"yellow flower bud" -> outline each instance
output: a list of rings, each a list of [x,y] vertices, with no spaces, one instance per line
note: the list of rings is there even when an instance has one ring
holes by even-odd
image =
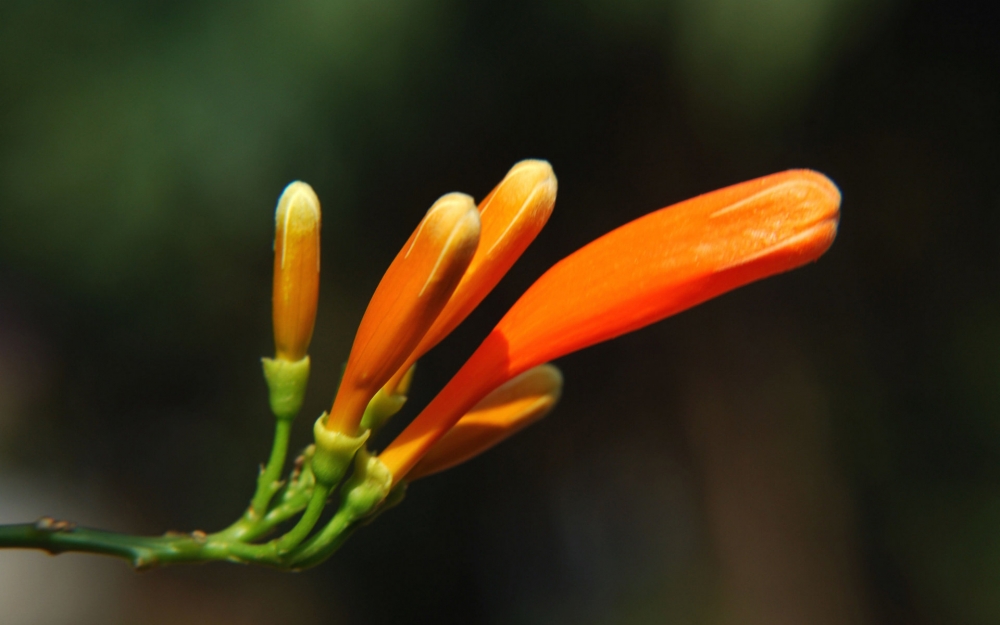
[[[401,410],[407,401],[407,397],[416,365],[414,364],[409,369],[393,392],[387,391],[388,384],[379,389],[369,402],[362,417],[360,425],[362,429],[378,430],[393,416]]]
[[[310,185],[297,181],[287,186],[279,199],[275,215],[276,225],[273,291],[273,320],[276,354],[277,360],[298,361],[306,356],[313,330],[318,298],[320,259],[320,232],[321,216],[319,200]]]
[[[513,378],[493,391],[457,422],[453,428],[432,446],[428,452],[407,475],[407,480],[411,481],[455,466],[480,454],[543,417],[554,407],[560,397],[563,379],[557,367],[547,364],[533,368]]]
[[[479,240],[480,227],[479,212],[469,195],[451,193],[440,198],[431,208],[389,267],[377,288],[360,323],[336,399],[325,427],[351,435],[355,433],[368,402],[403,364],[444,307],[472,259]]]

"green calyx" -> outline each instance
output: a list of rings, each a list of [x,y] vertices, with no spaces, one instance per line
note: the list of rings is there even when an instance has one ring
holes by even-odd
[[[370,434],[370,430],[364,430],[360,436],[352,437],[339,432],[329,430],[325,427],[327,416],[325,412],[316,421],[314,427],[315,449],[312,459],[312,468],[317,482],[333,487],[337,485],[343,478],[355,455],[364,445]]]
[[[352,519],[360,519],[374,511],[387,497],[392,489],[393,477],[390,471],[379,458],[362,449],[355,456],[355,470],[343,487],[343,496],[342,509],[346,511]]]
[[[269,390],[270,407],[276,418],[284,420],[293,420],[300,410],[304,398],[310,370],[310,360],[308,356],[296,362],[279,359],[262,358],[264,374]]]

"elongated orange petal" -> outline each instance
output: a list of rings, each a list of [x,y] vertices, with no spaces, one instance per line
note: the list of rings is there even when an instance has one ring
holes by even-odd
[[[280,360],[298,361],[305,357],[312,335],[317,307],[320,263],[320,203],[312,188],[307,183],[296,181],[287,186],[279,199],[275,215],[276,225],[273,290],[273,320],[276,355]]]
[[[547,364],[530,369],[506,382],[485,397],[435,444],[406,476],[410,481],[451,468],[484,452],[546,415],[556,404],[561,393],[563,380],[562,375],[556,367]]]
[[[358,329],[338,393],[326,423],[328,429],[354,435],[368,401],[404,362],[442,310],[472,259],[479,239],[480,222],[478,211],[470,196],[453,192],[442,197],[434,204],[394,260],[378,285]]]
[[[644,216],[592,242],[552,267],[521,297],[452,380],[380,456],[399,480],[454,423],[491,389],[532,366],[637,329],[737,287],[814,261],[828,249],[835,237],[839,215],[840,194],[835,185],[822,174],[806,170],[794,170],[768,176],[712,192]]]
[[[557,189],[557,180],[549,163],[541,160],[525,160],[515,164],[503,179],[479,205],[481,224],[480,243],[470,265],[444,309],[405,363],[387,385],[391,392],[410,366],[455,329],[493,289],[543,228],[554,208]]]

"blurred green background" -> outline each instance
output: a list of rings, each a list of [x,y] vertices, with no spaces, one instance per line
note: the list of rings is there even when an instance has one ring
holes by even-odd
[[[413,485],[406,503],[359,533],[327,565],[298,575],[219,564],[133,573],[122,563],[90,556],[0,552],[0,612],[9,624],[239,623],[632,624],[986,624],[1000,622],[1000,24],[993,2],[873,0],[438,0],[386,2],[74,2],[9,0],[0,4],[0,523],[31,520],[45,514],[134,533],[220,528],[242,511],[269,446],[270,422],[258,358],[272,353],[269,302],[274,201],[290,179],[310,181],[324,204],[323,288],[313,349],[314,376],[294,444],[306,445],[312,418],[327,407],[366,301],[397,249],[436,197],[457,189],[481,198],[518,159],[548,158],[561,182],[556,212],[537,242],[470,320],[422,362],[404,421],[433,396],[519,294],[552,263],[606,231],[661,206],[728,184],[796,166],[819,169],[840,184],[844,199],[839,240],[818,264],[743,289],[640,332],[560,360],[567,382],[562,404],[543,422],[466,466]]]

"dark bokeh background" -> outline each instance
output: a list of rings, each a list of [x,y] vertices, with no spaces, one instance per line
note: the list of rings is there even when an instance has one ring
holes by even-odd
[[[217,564],[134,574],[119,562],[75,555],[0,553],[0,612],[4,623],[199,623],[848,624],[983,624],[1000,622],[1000,21],[991,2],[857,0],[606,0],[363,2],[14,2],[0,5],[0,521],[24,521],[45,514],[132,532],[221,528],[243,508],[269,444],[270,421],[257,358],[270,353],[270,258],[274,201],[286,182],[298,178],[312,183],[324,204],[323,284],[313,355],[314,377],[295,445],[307,444],[311,419],[326,407],[367,299],[394,253],[436,197],[457,189],[481,198],[520,158],[547,158],[560,178],[558,207],[543,235],[470,321],[422,362],[405,420],[431,398],[522,290],[549,265],[607,230],[654,209],[711,189],[791,167],[819,169],[840,184],[844,199],[839,239],[820,263],[741,290],[632,335],[563,359],[565,399],[546,420],[471,464],[412,486],[407,502],[355,536],[328,564],[300,575]]]

